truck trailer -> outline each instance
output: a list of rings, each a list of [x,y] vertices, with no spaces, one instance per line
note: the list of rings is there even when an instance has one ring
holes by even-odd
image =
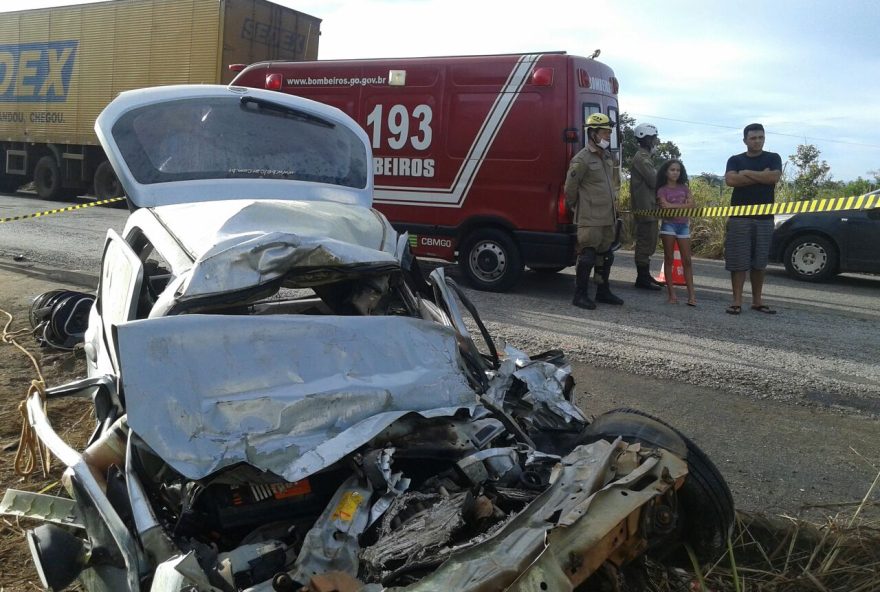
[[[465,277],[478,289],[505,292],[516,284],[526,266],[540,272],[555,272],[574,263],[576,231],[564,201],[563,187],[569,160],[585,145],[584,120],[599,111],[618,121],[618,81],[611,68],[595,59],[558,52],[549,53],[285,62],[269,61],[249,65],[231,82],[235,85],[264,88],[307,97],[342,109],[364,128],[373,144],[375,187],[373,204],[401,231],[408,231],[414,254],[458,262]],[[613,135],[611,149],[618,151],[618,134]]]
[[[235,74],[227,66],[266,60],[317,60],[321,19],[263,0],[115,0],[98,3],[0,13],[0,191],[11,192],[32,180],[40,198],[55,199],[91,191],[101,199],[123,194],[95,133],[94,122],[99,113],[119,92],[142,87],[188,83],[229,83]]]

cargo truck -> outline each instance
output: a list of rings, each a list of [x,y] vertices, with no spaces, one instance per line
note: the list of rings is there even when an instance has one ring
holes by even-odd
[[[289,62],[270,61],[252,64],[241,72],[231,84],[269,89],[302,96],[340,108],[363,126],[373,144],[375,185],[374,203],[400,231],[408,231],[414,254],[457,262],[472,285],[484,290],[506,291],[516,284],[526,266],[541,272],[555,272],[574,263],[576,231],[564,202],[563,185],[570,158],[585,145],[583,125],[587,116],[598,111],[618,121],[618,81],[610,67],[593,58],[553,52],[549,53]],[[612,135],[612,150],[618,151],[618,134]]]
[[[31,181],[41,198],[53,199],[92,191],[99,199],[121,195],[121,189],[93,130],[96,117],[119,92],[136,88],[183,83],[228,83],[234,75],[226,66],[265,60],[317,60],[321,19],[263,0],[116,0],[107,2],[0,13],[0,191],[10,192]]]

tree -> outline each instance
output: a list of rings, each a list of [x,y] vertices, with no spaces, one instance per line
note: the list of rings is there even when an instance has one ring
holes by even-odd
[[[796,166],[796,172],[794,182],[795,195],[798,200],[811,200],[816,198],[821,187],[831,180],[830,167],[825,160],[820,160],[821,153],[817,147],[811,144],[802,144],[797,147],[795,154],[789,156],[789,160]]]
[[[629,170],[634,156],[638,149],[638,143],[634,133],[635,128],[638,124],[635,118],[624,112],[619,115],[618,124],[620,127],[621,149],[622,164],[625,170]],[[670,141],[660,142],[656,151],[653,156],[653,159],[658,166],[664,161],[672,158],[681,159],[681,153],[677,145]]]
[[[619,115],[618,124],[620,133],[621,149],[621,158],[624,169],[629,170],[631,165],[632,160],[637,150],[638,146],[634,133],[635,119],[624,112]]]

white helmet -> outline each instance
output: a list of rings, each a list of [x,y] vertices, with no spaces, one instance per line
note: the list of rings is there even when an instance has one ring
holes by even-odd
[[[636,138],[641,139],[650,136],[657,136],[658,132],[657,128],[653,124],[647,123],[642,123],[635,127],[634,132]]]

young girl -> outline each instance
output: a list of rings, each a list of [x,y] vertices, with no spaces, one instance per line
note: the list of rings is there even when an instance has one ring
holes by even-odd
[[[674,246],[677,240],[681,258],[688,296],[687,305],[696,306],[693,278],[689,224],[689,219],[685,217],[674,218],[662,218],[660,234],[664,250],[664,269],[669,303],[674,304],[678,302],[675,293],[673,278]],[[688,185],[688,180],[685,168],[680,160],[672,159],[663,163],[658,171],[656,182],[658,203],[663,208],[694,208],[695,204]]]

